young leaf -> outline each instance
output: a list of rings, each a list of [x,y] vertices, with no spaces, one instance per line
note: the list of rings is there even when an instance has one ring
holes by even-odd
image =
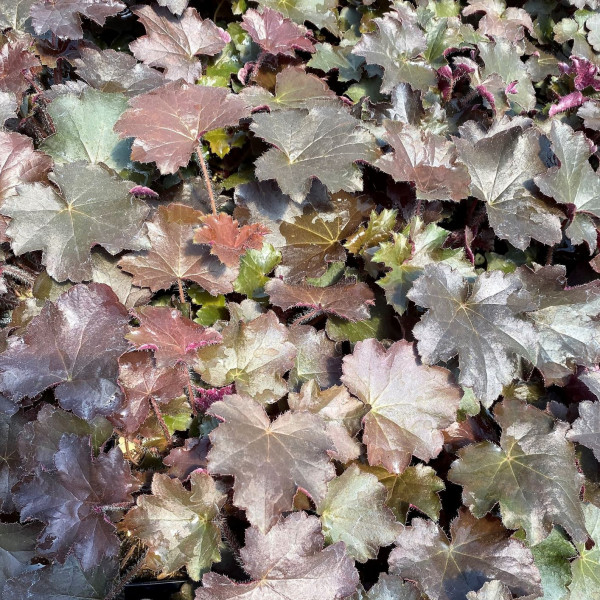
[[[250,8],[244,15],[241,26],[250,36],[254,42],[260,46],[263,51],[273,55],[295,56],[295,50],[300,50],[308,52],[314,52],[314,47],[311,41],[307,38],[308,30],[304,27],[294,23],[275,10],[267,7],[260,12]]]
[[[84,89],[81,95],[65,94],[52,101],[47,109],[57,132],[45,139],[41,146],[42,150],[51,156],[59,164],[69,163],[77,161],[86,161],[90,163],[103,163],[117,171],[131,167],[130,158],[131,140],[121,140],[117,134],[113,132],[113,126],[127,107],[127,99],[121,94],[99,92],[93,89]],[[98,121],[102,122],[102,128],[98,127]]]
[[[165,403],[184,394],[184,387],[189,384],[187,374],[180,368],[159,367],[154,364],[154,360],[148,352],[129,352],[119,357],[119,381],[124,392],[124,402],[118,413],[110,419],[126,432],[135,432],[145,421],[150,411],[151,402]]]
[[[430,310],[412,330],[418,342],[418,350],[424,362],[430,364],[448,360],[458,354],[460,370],[459,384],[472,388],[475,396],[488,408],[502,391],[502,386],[511,382],[518,370],[518,357],[522,356],[535,363],[536,354],[536,334],[533,326],[522,317],[523,311],[532,309],[530,296],[522,290],[523,285],[517,276],[505,274],[500,271],[493,271],[481,274],[472,286],[458,272],[443,264],[433,264],[425,267],[424,273],[413,285],[407,296],[418,305]]]
[[[265,291],[270,297],[270,302],[286,311],[295,308],[308,308],[315,312],[322,312],[340,317],[353,322],[369,318],[369,306],[374,304],[374,294],[365,283],[342,283],[327,287],[317,287],[305,285],[289,285],[278,279],[271,279],[265,286]]]
[[[79,48],[79,58],[73,59],[72,64],[76,69],[77,75],[92,87],[102,92],[121,93],[129,97],[150,91],[166,83],[163,74],[142,63],[138,62],[135,58],[128,54],[110,49],[104,50],[99,50],[89,47]]]
[[[151,248],[134,254],[128,254],[120,260],[119,265],[123,270],[134,275],[133,282],[137,285],[148,287],[153,291],[169,288],[173,285],[181,285],[183,281],[192,281],[200,285],[210,293],[214,295],[233,291],[233,282],[237,276],[237,270],[224,265],[216,258],[210,255],[209,249],[195,245],[192,241],[194,235],[193,227],[199,224],[203,213],[181,204],[172,203],[165,206],[160,206],[152,222],[147,224],[148,232]]]
[[[342,380],[349,390],[371,408],[364,419],[364,429],[363,440],[367,447],[370,465],[383,465],[388,471],[400,473],[407,467],[413,455],[426,461],[437,456],[442,449],[443,437],[441,430],[450,425],[455,419],[461,396],[460,388],[452,382],[449,371],[443,368],[423,366],[415,355],[414,345],[404,341],[396,342],[386,351],[382,344],[372,339],[356,343],[353,354],[344,358]]]
[[[42,569],[37,569],[32,572],[23,574],[7,582],[2,600],[10,600],[17,598],[24,600],[105,600],[115,579],[118,575],[118,566],[115,560],[105,560],[87,570],[83,569],[78,559],[69,555],[64,564],[54,563]]]
[[[317,506],[317,511],[320,515],[326,542],[333,543],[341,541],[345,542],[348,553],[355,559],[362,562],[375,558],[380,547],[392,544],[402,527],[396,521],[391,510],[384,505],[388,492],[375,476],[360,470],[356,465],[351,465],[343,474],[329,482],[326,496]]]
[[[286,17],[299,24],[309,21],[315,25],[320,29],[325,28],[335,35],[339,34],[337,5],[339,0],[289,0],[284,3],[279,0],[258,0],[258,5],[264,8],[270,8],[279,11]]]
[[[382,157],[373,165],[391,175],[395,181],[406,181],[414,183],[418,198],[430,200],[460,200],[468,196],[470,179],[466,166],[457,162],[457,154],[454,145],[443,137],[429,133],[409,124],[386,120],[384,124],[386,132],[383,139],[393,147],[393,152]]]
[[[401,474],[390,473],[384,468],[358,464],[362,471],[375,475],[378,479],[387,489],[387,498],[385,502],[392,510],[398,521],[406,523],[408,512],[411,507],[416,508],[434,520],[438,520],[441,507],[439,492],[444,491],[445,486],[442,480],[437,476],[433,468],[419,464],[407,467]]]
[[[299,393],[289,393],[288,402],[291,411],[307,411],[318,415],[325,421],[327,433],[334,446],[334,450],[330,451],[331,456],[343,463],[357,459],[360,453],[360,446],[355,437],[360,429],[360,423],[365,411],[364,405],[350,395],[344,386],[335,386],[322,390],[315,379],[311,379],[303,384]]]
[[[264,88],[257,85],[244,88],[239,95],[251,105],[255,107],[267,106],[271,112],[289,108],[308,109],[315,104],[332,103],[339,104],[338,97],[323,80],[311,74],[307,73],[300,67],[290,66],[279,72],[276,77],[274,94]]]
[[[39,315],[31,320],[23,337],[12,340],[8,347],[0,356],[0,391],[16,402],[26,397],[34,397],[49,387],[55,387],[54,394],[62,407],[87,420],[97,415],[111,414],[120,403],[119,390],[116,382],[118,371],[117,358],[129,347],[124,337],[127,330],[128,314],[110,288],[102,284],[75,285],[66,292],[54,303],[46,303]]]
[[[80,15],[92,20],[100,25],[104,25],[107,18],[113,16],[126,9],[126,5],[118,0],[41,0],[31,7],[32,24],[35,31],[39,36],[49,31],[61,38],[74,40],[83,38],[83,33]]]
[[[166,79],[174,81],[180,79],[192,84],[202,75],[202,64],[195,56],[200,55],[212,56],[219,53],[231,39],[229,35],[210,20],[201,18],[195,8],[187,8],[179,18],[165,9],[148,6],[140,6],[133,11],[145,28],[148,35],[135,39],[130,45],[130,49],[134,56],[149,66],[163,68]]]
[[[282,414],[272,424],[261,405],[247,397],[232,395],[212,405],[208,413],[223,421],[210,435],[212,447],[208,455],[208,468],[210,473],[235,476],[233,503],[244,510],[250,523],[262,532],[267,532],[277,521],[282,512],[292,510],[294,495],[299,487],[319,503],[326,495],[326,483],[336,475],[327,453],[334,448],[327,435],[324,421],[319,416],[306,412],[290,412]]]
[[[224,212],[217,215],[207,215],[202,218],[203,226],[195,230],[193,241],[197,244],[210,246],[210,253],[218,257],[221,262],[229,267],[237,267],[243,254],[250,249],[258,250],[262,248],[263,242],[263,237],[269,233],[268,229],[259,224],[239,226],[237,221]]]
[[[302,215],[296,217],[291,221],[284,221],[279,228],[285,239],[285,245],[282,249],[282,266],[286,267],[285,276],[290,283],[300,282],[307,277],[317,277],[326,272],[329,263],[345,260],[346,254],[341,242],[357,228],[370,212],[372,205],[357,197],[341,195],[333,200],[331,209],[324,211],[311,207],[305,209]]]
[[[381,262],[391,270],[376,282],[385,290],[386,299],[400,315],[404,314],[408,306],[408,293],[411,289],[413,284],[423,273],[425,266],[432,263],[446,264],[468,278],[475,278],[475,271],[473,266],[467,259],[463,249],[444,248],[445,243],[451,233],[433,223],[426,225],[421,219],[416,218],[400,233],[394,233],[391,242],[382,242],[372,257],[373,262]]]
[[[187,165],[193,152],[197,149],[200,137],[209,131],[238,124],[240,119],[249,116],[249,109],[244,101],[223,88],[191,85],[181,81],[175,81],[130,100],[130,109],[125,112],[116,124],[114,130],[123,137],[135,137],[133,144],[131,158],[142,162],[155,162],[162,174],[175,173],[179,167],[183,167]]]
[[[418,57],[423,54],[427,47],[425,35],[415,24],[408,21],[401,21],[390,12],[382,18],[372,19],[377,26],[377,32],[364,34],[351,52],[365,58],[367,63],[383,66],[384,72],[381,90],[384,93],[389,93],[398,83],[407,82],[413,89],[425,92],[431,87],[435,86],[437,82],[435,71],[423,60]]]
[[[147,563],[158,567],[165,576],[178,570],[185,566],[190,577],[194,580],[199,580],[203,572],[211,568],[212,563],[220,560],[221,531],[217,520],[220,509],[226,498],[217,488],[214,481],[208,474],[196,472],[191,474],[191,491],[184,488],[181,482],[162,474],[156,473],[152,481],[152,494],[139,496],[136,507],[128,512],[120,525],[120,529],[142,540],[149,549],[150,554],[146,559]]]
[[[588,160],[593,152],[592,142],[581,132],[575,132],[568,124],[553,120],[549,137],[552,143],[552,149],[559,162],[558,166],[553,167],[546,172],[535,177],[535,182],[543,193],[561,203],[574,205],[576,212],[573,221],[565,231],[575,244],[587,242],[593,252],[596,247],[596,228],[589,215],[600,216],[600,177],[593,169]],[[591,232],[585,236],[586,231]]]
[[[587,538],[579,495],[584,479],[577,471],[573,446],[564,438],[569,426],[563,422],[557,422],[548,414],[514,399],[506,399],[493,411],[502,431],[500,446],[487,441],[468,446],[458,451],[459,460],[453,463],[449,478],[453,482],[463,486],[463,500],[476,517],[482,517],[498,502],[504,524],[511,529],[524,528],[530,544],[537,544],[550,534],[553,524],[561,525],[575,541],[584,542]]]
[[[248,250],[240,259],[240,269],[238,277],[234,283],[234,289],[236,292],[258,301],[265,298],[264,286],[269,280],[268,276],[279,263],[281,260],[281,253],[268,243],[264,243],[261,249],[253,250]]]
[[[113,525],[106,517],[102,509],[106,506],[133,501],[132,493],[138,490],[139,484],[132,474],[119,449],[114,447],[109,453],[101,453],[97,459],[93,459],[89,440],[70,434],[62,436],[59,449],[54,458],[56,470],[48,471],[38,468],[33,478],[27,479],[16,488],[15,501],[21,508],[21,520],[37,519],[46,525],[37,547],[47,556],[55,557],[62,564],[71,553],[80,560],[83,570],[87,571],[99,565],[104,558],[118,556],[119,542]]]
[[[532,186],[533,178],[546,169],[539,157],[540,151],[539,134],[532,128],[524,129],[519,125],[507,128],[491,129],[486,135],[470,122],[461,128],[461,138],[453,139],[461,159],[467,166],[471,179],[471,194],[485,203],[490,224],[497,236],[508,241],[523,251],[529,244],[532,238],[549,245],[557,244],[562,239],[561,224],[562,213],[534,195]]]
[[[571,429],[567,434],[567,438],[571,441],[576,442],[591,449],[598,460],[600,460],[600,402],[596,402],[584,401],[579,404],[579,416],[573,424]]]
[[[40,152],[35,151],[31,139],[17,133],[0,131],[0,205],[7,198],[16,194],[16,187],[21,184],[47,181],[47,175],[52,166],[51,158]]]
[[[141,326],[132,330],[126,335],[127,339],[133,343],[138,350],[153,350],[156,362],[156,366],[160,368],[172,367],[179,363],[191,364],[194,360],[198,349],[220,343],[222,339],[221,335],[215,330],[195,323],[182,315],[180,311],[168,307],[152,306],[144,306],[137,310],[136,314]]]
[[[18,187],[16,196],[8,198],[0,208],[1,212],[12,219],[7,232],[12,240],[12,248],[17,255],[38,250],[44,251],[43,259],[48,274],[58,281],[70,280],[76,282],[92,279],[92,265],[90,250],[93,245],[101,245],[114,255],[125,248],[138,249],[142,244],[141,235],[145,217],[149,210],[145,203],[132,197],[129,193],[131,182],[123,181],[102,165],[77,162],[56,166],[49,178],[57,187],[44,186],[40,183],[29,183]]]
[[[392,552],[389,559],[390,572],[416,582],[424,593],[439,600],[463,600],[468,592],[479,590],[486,581],[496,579],[508,586],[510,590],[518,596],[537,597],[541,594],[540,577],[531,553],[521,542],[510,538],[510,532],[503,527],[499,519],[491,517],[476,519],[463,507],[450,526],[451,542],[442,529],[433,522],[418,518],[412,520],[411,526],[404,529],[396,540],[397,547]]]
[[[246,394],[258,402],[267,403],[275,402],[287,393],[288,387],[282,376],[295,364],[296,348],[288,340],[289,333],[286,327],[281,324],[273,312],[269,311],[246,323],[232,318],[227,326],[222,331],[223,340],[221,344],[199,350],[194,368],[201,376],[203,380],[213,386],[221,387],[234,382],[239,394]]]
[[[310,190],[312,179],[317,178],[333,193],[343,190],[349,192],[362,191],[362,175],[353,163],[359,161],[374,162],[378,155],[377,148],[373,137],[362,125],[360,121],[341,108],[323,104],[307,110],[283,110],[268,114],[264,113],[255,115],[251,129],[260,137],[275,147],[264,154],[255,161],[256,175],[259,180],[275,179],[283,193],[288,195],[296,202],[302,202]]]

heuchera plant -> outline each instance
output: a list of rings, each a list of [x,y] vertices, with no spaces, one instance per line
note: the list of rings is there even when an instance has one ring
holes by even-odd
[[[600,600],[600,1],[387,0],[0,0],[0,600],[567,600]]]

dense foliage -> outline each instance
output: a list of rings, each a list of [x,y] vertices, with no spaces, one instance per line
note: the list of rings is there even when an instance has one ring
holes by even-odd
[[[600,600],[600,172],[600,1],[405,0],[147,0],[0,0],[0,310],[0,599],[9,600],[156,598],[175,600],[511,600]]]

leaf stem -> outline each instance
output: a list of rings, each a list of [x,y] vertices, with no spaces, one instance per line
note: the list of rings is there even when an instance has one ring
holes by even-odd
[[[210,199],[212,212],[216,217],[217,213],[216,204],[209,173],[207,165],[203,155],[201,143],[199,139],[199,146],[198,144],[197,154],[202,172],[206,188]]]
[[[156,402],[155,398],[151,396],[150,399],[150,404],[163,431],[163,433],[169,445],[172,443],[172,439],[157,402]]]
[[[191,377],[190,369],[191,368],[187,367],[188,383],[188,392],[190,405],[194,416],[197,416],[196,400],[194,392],[194,388]]]
[[[183,288],[181,279],[179,277],[177,281],[178,282],[179,298],[181,303],[184,304],[186,300],[185,301],[185,296]]]

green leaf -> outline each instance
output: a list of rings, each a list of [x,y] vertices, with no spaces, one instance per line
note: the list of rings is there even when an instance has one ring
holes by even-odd
[[[190,477],[191,487],[189,492],[179,480],[157,473],[152,480],[152,494],[139,496],[136,507],[128,512],[121,524],[121,529],[140,539],[148,546],[150,553],[146,559],[147,563],[159,569],[165,575],[172,573],[185,566],[192,580],[198,581],[203,573],[211,567],[212,563],[220,560],[221,531],[217,520],[220,508],[226,497],[217,490],[214,480],[207,473],[193,472]]]
[[[416,279],[421,276],[426,265],[434,263],[443,263],[470,278],[476,276],[472,264],[468,261],[462,248],[456,249],[442,247],[451,233],[433,223],[426,225],[418,217],[408,225],[402,233],[393,234],[393,242],[382,242],[379,248],[372,258],[373,262],[382,262],[389,270],[384,277],[380,278],[376,283],[385,290],[387,301],[401,316],[406,311],[408,304],[407,295]]]
[[[598,600],[600,596],[600,509],[592,504],[586,504],[583,509],[586,528],[595,545],[591,549],[587,549],[585,543],[575,543],[580,556],[572,562],[572,582],[569,586],[570,594],[570,600]]]
[[[217,320],[226,320],[228,313],[226,306],[226,297],[222,295],[213,296],[207,291],[196,285],[192,285],[187,291],[192,303],[200,307],[196,309],[194,321],[195,322],[205,326],[212,326]]]
[[[132,198],[129,192],[132,184],[118,178],[106,166],[86,163],[80,161],[56,166],[49,178],[56,184],[56,188],[37,183],[21,185],[18,189],[18,195],[7,198],[1,209],[2,213],[11,217],[10,234],[13,250],[17,255],[38,250],[44,250],[42,261],[46,266],[49,275],[60,282],[69,279],[75,282],[92,279],[92,263],[90,252],[92,245],[101,245],[114,254],[123,249],[139,249],[143,246],[142,227],[149,208],[140,200]]]
[[[94,164],[103,163],[117,171],[134,168],[130,160],[132,139],[122,139],[113,131],[113,127],[127,107],[127,99],[123,94],[105,93],[89,88],[83,91],[80,96],[69,94],[60,96],[50,103],[47,109],[56,129],[56,133],[45,139],[40,148],[54,158],[55,162],[62,164],[82,160]]]
[[[361,470],[355,465],[351,465],[343,474],[329,482],[325,498],[317,506],[317,511],[320,515],[326,541],[331,544],[340,541],[345,542],[348,553],[360,563],[376,557],[379,548],[391,544],[400,530],[400,525],[396,522],[392,511],[384,505],[387,495],[386,488],[372,475]]]
[[[577,556],[577,552],[566,536],[561,530],[554,528],[548,537],[541,542],[531,547],[535,563],[540,572],[544,594],[541,600],[568,600],[569,596],[567,586],[571,581],[571,564],[570,559]],[[521,530],[514,535],[518,539],[525,540],[525,532]]]
[[[468,446],[458,451],[459,460],[453,463],[449,476],[450,481],[463,486],[463,500],[477,518],[483,517],[498,502],[504,524],[511,529],[524,528],[530,544],[538,544],[550,534],[553,524],[560,525],[578,542],[585,542],[587,535],[579,495],[583,482],[583,477],[577,470],[573,446],[564,438],[569,426],[563,422],[555,422],[550,415],[517,400],[506,400],[495,409],[495,417],[502,430],[500,446],[487,441]]]
[[[410,508],[415,507],[435,521],[438,520],[442,504],[438,492],[445,491],[444,481],[438,477],[433,468],[419,464],[407,467],[401,474],[392,473],[381,467],[375,467],[359,464],[359,468],[376,476],[381,483],[387,488],[387,494],[386,505],[391,508],[399,522],[405,523]]]
[[[362,321],[352,322],[346,320],[339,317],[331,316],[327,319],[326,328],[327,335],[333,340],[337,342],[344,341],[349,341],[353,343],[371,338],[382,340],[388,338],[394,338],[396,331],[396,327],[393,310],[386,304],[384,296],[376,296],[375,306],[370,307],[370,318]]]
[[[264,300],[268,297],[264,290],[264,286],[269,279],[269,275],[281,260],[281,253],[268,243],[264,243],[261,250],[256,250],[250,249],[240,258],[240,269],[238,277],[234,283],[234,290],[238,293],[242,294],[257,301]]]

